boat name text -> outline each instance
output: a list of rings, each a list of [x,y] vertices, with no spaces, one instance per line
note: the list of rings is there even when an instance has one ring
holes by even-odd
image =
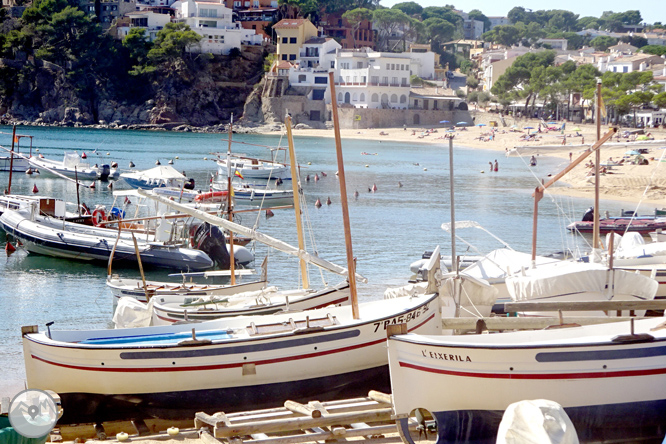
[[[392,325],[406,323],[416,319],[422,315],[426,314],[429,310],[429,304],[424,305],[406,314],[383,321],[374,323],[375,328],[374,332],[377,332],[380,326],[382,326],[385,331],[389,325]]]
[[[424,350],[422,350],[423,357],[440,360],[450,361],[467,362],[472,362],[471,357],[467,356],[458,355],[435,352]]]

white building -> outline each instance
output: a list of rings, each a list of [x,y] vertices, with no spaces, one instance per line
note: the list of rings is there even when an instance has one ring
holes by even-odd
[[[326,103],[330,103],[329,72],[335,68],[335,58],[337,49],[341,48],[340,44],[332,38],[322,37],[313,37],[306,41],[299,51],[299,58],[296,66],[292,67],[289,72],[289,85],[298,88],[307,88],[305,93],[310,100],[325,100]]]
[[[387,53],[377,52],[366,48],[362,50],[337,50],[335,73],[337,98],[339,104],[346,103],[358,108],[408,109],[409,103],[411,66],[412,60],[409,53]]]
[[[171,15],[157,12],[149,9],[132,12],[126,14],[126,16],[129,20],[129,26],[120,26],[118,29],[118,38],[123,39],[126,37],[132,28],[142,28],[146,31],[145,34],[149,41],[154,41],[158,32],[168,23],[171,21]]]
[[[426,80],[435,80],[435,64],[436,54],[430,50],[419,47],[425,45],[410,45],[410,50],[408,54],[411,60],[410,67],[411,74]]]
[[[191,50],[195,52],[218,54],[227,54],[234,48],[240,49],[241,45],[262,45],[262,36],[256,34],[255,30],[248,30],[241,27],[240,23],[232,21],[232,10],[226,7],[223,0],[219,2],[209,1],[179,0],[171,5],[176,11],[174,22],[180,22],[188,24],[191,29],[203,37],[198,47]]]
[[[503,26],[508,25],[510,24],[510,20],[506,17],[502,16],[488,16],[488,18],[491,24],[490,27],[491,31],[494,27],[499,26]]]

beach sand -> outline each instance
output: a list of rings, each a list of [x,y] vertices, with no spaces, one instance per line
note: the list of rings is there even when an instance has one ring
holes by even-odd
[[[596,125],[567,123],[565,132],[553,131],[537,133],[538,141],[523,142],[519,139],[528,133],[535,133],[536,129],[522,129],[528,126],[538,128],[538,121],[523,119],[517,133],[507,128],[499,127],[494,140],[488,141],[480,140],[481,135],[488,135],[490,131],[488,126],[477,126],[455,131],[454,141],[456,145],[502,152],[526,145],[533,146],[558,145],[554,148],[520,151],[525,158],[527,164],[531,156],[553,156],[569,160],[570,153],[574,161],[588,149],[581,144],[591,146],[596,140]],[[624,164],[610,169],[604,174],[600,175],[600,198],[638,203],[656,207],[666,206],[666,157],[662,163],[658,160],[666,151],[658,148],[666,147],[666,129],[646,129],[655,140],[664,140],[663,144],[654,144],[649,147],[648,165],[629,165],[627,157]],[[406,127],[408,128],[356,129],[341,129],[341,139],[382,140],[401,143],[448,145],[448,140],[443,137],[448,134],[445,127],[435,128],[438,132],[425,135],[426,128]],[[594,198],[594,177],[589,175],[591,168],[585,166],[590,160],[594,161],[595,155],[591,154],[583,161],[561,179],[559,183],[569,185],[548,189],[552,193],[572,196]],[[601,146],[601,165],[611,158],[619,162],[630,148],[626,147]],[[313,129],[296,129],[292,132],[297,136],[334,137],[334,131],[330,129],[323,130]],[[601,135],[609,131],[609,126],[601,126]],[[564,135],[566,135],[566,145],[561,145]],[[613,136],[612,142],[617,143],[617,137]],[[617,132],[622,133],[624,128]]]

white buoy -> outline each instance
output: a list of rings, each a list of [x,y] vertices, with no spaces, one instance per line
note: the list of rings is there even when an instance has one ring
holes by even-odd
[[[179,428],[175,427],[169,427],[167,430],[168,435],[173,436],[175,436],[179,434]]]
[[[121,432],[116,435],[116,439],[120,442],[124,442],[128,440],[129,438],[129,434],[125,432]]]

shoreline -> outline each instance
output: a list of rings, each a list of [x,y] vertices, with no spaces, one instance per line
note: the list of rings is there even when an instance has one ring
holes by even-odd
[[[596,139],[596,126],[591,124],[578,124],[567,122],[564,131],[559,130],[561,123],[550,125],[554,130],[538,132],[539,119],[521,119],[521,128],[497,127],[493,138],[489,126],[469,126],[450,134],[443,124],[433,132],[421,127],[362,129],[341,129],[341,138],[348,139],[382,141],[428,145],[448,145],[448,139],[444,136],[454,135],[454,144],[471,149],[482,149],[506,153],[516,147],[529,146],[530,150],[524,151],[523,157],[534,155],[537,159],[542,156],[576,160]],[[653,206],[666,206],[666,165],[661,166],[660,158],[666,151],[666,128],[644,129],[652,139],[664,141],[663,145],[658,143],[651,144],[648,154],[644,155],[648,160],[648,165],[629,165],[630,157],[624,154],[632,148],[601,146],[602,165],[610,159],[616,161],[624,158],[624,164],[610,168],[601,176],[600,199],[618,201]],[[549,188],[550,193],[574,197],[593,198],[594,190],[594,177],[589,175],[590,169],[585,166],[594,156],[589,157],[560,179],[561,186]],[[1,122],[9,125],[13,123],[23,126],[52,126],[88,129],[112,129],[214,133],[226,133],[227,125],[221,124],[216,126],[197,128],[181,123],[154,125],[149,124],[141,125],[35,125],[30,122]],[[236,134],[279,135],[284,133],[284,124],[269,124],[254,126],[245,126],[241,123],[233,129]],[[335,138],[333,129],[305,129],[293,127],[292,132],[295,137]],[[475,121],[482,122],[497,118],[495,114],[476,112]],[[536,140],[524,141],[520,139],[528,134],[536,134]],[[610,127],[602,126],[601,131],[602,136]],[[620,128],[618,134],[631,129]],[[565,135],[565,145],[561,144]],[[619,140],[614,136],[612,142]],[[554,145],[562,145],[558,149]]]

